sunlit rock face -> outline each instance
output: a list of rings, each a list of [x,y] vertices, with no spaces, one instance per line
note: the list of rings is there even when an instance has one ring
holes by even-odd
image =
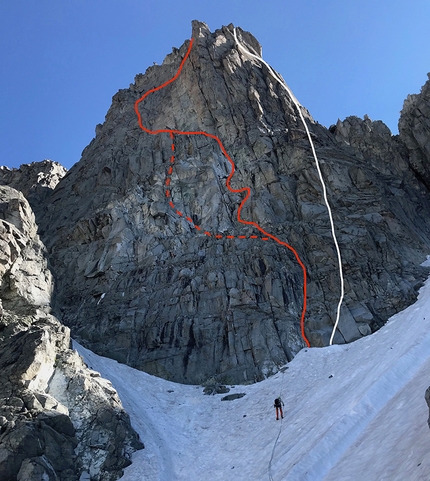
[[[37,218],[39,213],[44,207],[44,202],[61,179],[67,173],[67,169],[57,162],[49,160],[44,160],[40,162],[35,162],[28,164],[23,164],[18,168],[9,168],[5,166],[0,166],[0,185],[7,185],[22,192],[28,201]]]
[[[271,374],[305,346],[300,330],[300,318],[303,307],[303,272],[291,250],[268,238],[252,226],[238,222],[237,213],[245,193],[233,193],[225,186],[232,167],[216,140],[203,135],[148,134],[139,127],[134,103],[146,93],[175,76],[188,48],[188,41],[166,57],[162,65],[155,65],[135,77],[135,82],[115,95],[104,123],[96,127],[96,136],[83,152],[82,159],[64,176],[46,202],[39,218],[40,234],[46,244],[55,279],[54,312],[88,348],[158,376],[186,383],[202,383],[213,376],[224,382],[253,382]],[[264,64],[241,53],[234,41],[232,25],[211,33],[205,23],[193,22],[194,44],[177,80],[147,96],[138,106],[143,125],[151,130],[204,131],[219,138],[237,168],[230,184],[234,190],[249,186],[252,194],[241,210],[241,218],[258,224],[263,230],[294,247],[307,270],[307,308],[304,331],[312,346],[327,346],[334,322],[340,293],[339,266],[321,186],[308,139],[294,103]],[[394,313],[411,304],[426,273],[420,264],[429,252],[429,192],[421,174],[411,164],[412,148],[404,135],[393,137],[384,123],[351,117],[327,130],[303,110],[322,168],[340,247],[345,281],[345,296],[335,343],[351,342],[378,329]],[[238,29],[238,37],[244,46],[258,54],[262,48],[251,34]]]
[[[7,186],[0,186],[0,420],[0,480],[34,481],[41,480],[78,481],[83,473],[91,473],[91,479],[99,481],[112,481],[119,478],[123,468],[130,463],[131,453],[142,446],[135,433],[113,387],[97,373],[87,368],[78,354],[70,349],[70,329],[64,326],[51,314],[52,275],[48,267],[46,250],[39,238],[33,212],[23,194]]]

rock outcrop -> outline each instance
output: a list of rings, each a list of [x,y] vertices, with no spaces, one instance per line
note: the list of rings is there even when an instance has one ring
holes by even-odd
[[[0,480],[23,481],[78,481],[83,473],[88,473],[88,479],[112,481],[121,476],[122,468],[130,464],[131,452],[142,446],[131,426],[114,389],[96,373],[87,368],[76,352],[70,349],[70,331],[49,313],[53,278],[47,266],[46,251],[37,234],[32,210],[23,195],[10,187],[0,186],[0,432]]]
[[[425,398],[427,405],[429,409],[429,413],[428,424],[430,429],[430,386],[428,387],[425,393]]]
[[[144,93],[173,78],[188,48],[188,42],[167,56],[162,65],[149,67],[144,75],[138,74],[130,88],[117,92],[103,124],[96,127],[96,137],[84,151],[82,158],[62,179],[49,199],[39,232],[47,245],[56,281],[54,312],[88,348],[151,373],[179,382],[200,383],[214,376],[221,382],[250,382],[274,372],[305,345],[298,326],[303,302],[303,273],[291,251],[273,242],[262,240],[259,232],[236,221],[243,194],[229,192],[225,184],[231,168],[216,142],[202,135],[147,134],[138,125],[134,104]],[[204,131],[219,137],[237,167],[230,185],[236,190],[248,185],[253,193],[241,212],[242,218],[253,222],[294,247],[308,270],[306,332],[312,346],[326,346],[332,329],[340,288],[337,260],[321,188],[307,137],[293,102],[265,66],[239,52],[233,38],[231,25],[211,33],[205,23],[193,22],[194,45],[180,75],[170,85],[149,95],[139,106],[143,125],[153,130]],[[419,266],[429,252],[429,191],[422,176],[409,166],[410,145],[403,138],[392,137],[384,123],[350,118],[327,131],[303,109],[322,167],[342,253],[346,293],[335,343],[350,342],[377,329],[393,314],[413,302],[426,271]],[[262,49],[253,35],[238,29],[240,41],[257,53]]]
[[[40,162],[34,162],[30,164],[23,164],[17,169],[10,169],[4,166],[0,166],[0,185],[7,185],[23,193],[30,205],[37,218],[43,209],[44,203],[46,199],[52,192],[60,180],[66,175],[67,171],[60,163],[49,160],[45,160]]]
[[[422,88],[420,94],[409,95],[404,103],[399,123],[399,136],[405,144],[408,150],[408,160],[412,169],[425,185],[430,189],[430,173],[428,168],[430,161],[430,74],[428,74],[429,79]]]
[[[52,277],[47,265],[44,246],[37,237],[37,227],[32,210],[23,194],[7,186],[0,186],[0,242],[1,246],[0,253],[0,298],[5,309],[20,314],[34,313],[38,309],[49,313],[52,288]]]

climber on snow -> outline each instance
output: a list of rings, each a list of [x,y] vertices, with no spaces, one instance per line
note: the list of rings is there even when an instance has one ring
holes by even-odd
[[[281,398],[282,397],[277,397],[274,402],[274,406],[276,409],[276,420],[279,420],[279,413],[281,416],[282,419],[283,417],[283,411],[282,407],[284,404]]]

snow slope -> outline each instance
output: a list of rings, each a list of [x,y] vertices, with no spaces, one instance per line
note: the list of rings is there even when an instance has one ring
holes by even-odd
[[[84,358],[88,365],[110,380],[118,392],[135,428],[145,444],[145,449],[135,454],[132,465],[126,469],[121,481],[224,481],[228,480],[251,481],[271,480],[276,481],[385,481],[430,480],[430,431],[427,423],[428,409],[424,399],[425,390],[430,384],[430,279],[422,289],[416,303],[394,317],[379,332],[348,345],[303,349],[281,373],[254,385],[232,387],[230,393],[246,393],[245,397],[232,401],[221,401],[222,395],[206,396],[201,387],[178,384],[166,381],[98,356],[75,343],[75,347]],[[275,421],[273,401],[280,393],[285,404],[284,421]]]

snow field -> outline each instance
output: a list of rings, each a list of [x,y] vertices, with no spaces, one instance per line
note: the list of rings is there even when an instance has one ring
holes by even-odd
[[[135,454],[132,465],[124,471],[123,481],[198,481],[206,479],[213,481],[239,480],[248,481],[274,480],[279,481],[414,481],[430,479],[430,431],[427,424],[428,409],[424,399],[425,390],[430,384],[430,281],[427,281],[414,305],[396,315],[378,332],[352,344],[302,350],[284,371],[257,384],[232,387],[230,393],[245,392],[245,397],[232,401],[221,402],[222,395],[205,396],[202,387],[177,384],[166,381],[98,356],[75,343],[78,350],[89,366],[110,380],[118,392],[136,430],[145,444],[145,449]],[[280,393],[285,404],[283,421],[276,421],[273,401]]]

